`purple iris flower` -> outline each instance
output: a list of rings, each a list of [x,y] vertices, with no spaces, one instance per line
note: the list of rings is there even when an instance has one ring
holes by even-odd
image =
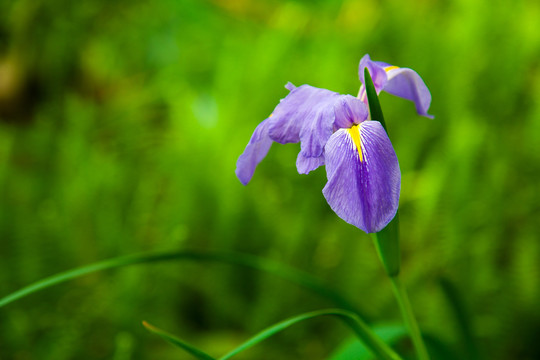
[[[298,173],[306,174],[322,165],[326,166],[328,182],[322,191],[328,203],[335,213],[344,220],[368,233],[378,232],[384,228],[396,214],[398,208],[401,176],[397,157],[386,132],[380,122],[369,119],[368,108],[362,99],[306,85],[296,87],[289,82],[286,87],[290,92],[276,107],[271,115],[257,126],[247,146],[237,162],[236,175],[245,186],[250,181],[257,165],[266,156],[273,142],[283,144],[300,142],[301,149],[296,162]],[[378,91],[392,81],[378,74],[379,86]],[[368,64],[368,68],[373,76],[372,69],[380,63]]]
[[[365,89],[364,70],[367,67],[372,78],[377,94],[383,90],[396,96],[410,100],[414,102],[418,114],[430,118],[434,116],[427,114],[431,101],[431,95],[427,87],[422,79],[414,70],[407,68],[402,68],[378,61],[372,61],[367,53],[361,60],[359,66],[359,77],[362,84],[358,96],[367,105],[367,98]]]

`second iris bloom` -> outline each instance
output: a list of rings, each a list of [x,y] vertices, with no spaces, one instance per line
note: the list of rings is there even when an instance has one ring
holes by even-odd
[[[238,159],[236,174],[244,185],[250,181],[257,165],[266,155],[272,143],[301,143],[301,149],[296,162],[298,172],[306,174],[322,165],[326,166],[328,182],[322,191],[332,210],[344,220],[368,233],[378,232],[384,228],[396,214],[399,202],[401,176],[397,157],[386,132],[378,119],[370,119],[363,84],[358,98],[306,85],[296,87],[289,82],[286,87],[290,92],[277,106],[269,117],[257,126],[244,152]],[[419,114],[426,116],[431,100],[429,91],[420,77],[411,69],[401,69],[385,63],[372,61],[367,54],[361,61],[359,71],[360,79],[364,84],[363,69],[367,67],[373,80],[377,92],[387,89],[390,93],[414,101]]]

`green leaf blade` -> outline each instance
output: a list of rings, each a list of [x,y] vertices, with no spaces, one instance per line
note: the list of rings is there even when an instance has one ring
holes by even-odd
[[[338,292],[327,286],[318,279],[307,273],[269,260],[246,254],[232,252],[214,251],[201,252],[201,251],[186,250],[182,251],[131,255],[109,259],[73,269],[47,277],[0,298],[0,308],[28,295],[55,285],[69,281],[95,272],[139,264],[146,264],[170,261],[193,261],[226,263],[245,267],[265,272],[289,281],[330,300],[337,306],[353,312],[362,316],[361,312]]]
[[[180,348],[189,353],[199,360],[216,360],[215,358],[209,355],[203,351],[188,343],[152,325],[145,321],[143,321],[143,326],[151,332],[156,334],[168,342]]]
[[[371,330],[357,315],[351,312],[339,309],[328,309],[301,314],[278,323],[267,328],[255,335],[225,355],[217,360],[227,360],[257,344],[275,334],[299,322],[322,316],[332,316],[338,318],[351,328],[362,342],[363,342],[372,354],[376,355],[379,359],[388,360],[401,360],[401,358],[376,335]]]
[[[348,360],[352,359],[359,360],[369,360],[373,358],[371,351],[361,342],[356,337],[352,337],[341,345],[331,356],[328,360]],[[387,344],[390,345],[394,344],[401,339],[407,336],[408,333],[406,328],[400,324],[390,324],[388,325],[381,325],[373,328],[373,332],[378,336]]]

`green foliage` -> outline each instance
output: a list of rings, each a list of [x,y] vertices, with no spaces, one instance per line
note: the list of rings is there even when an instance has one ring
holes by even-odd
[[[355,338],[351,338],[343,343],[332,355],[328,360],[348,360],[352,359],[361,360],[368,360],[372,359],[372,355],[368,348],[357,339]],[[404,326],[392,324],[390,325],[380,325],[373,328],[374,333],[378,335],[386,344],[393,345],[402,339],[408,336],[407,330]]]
[[[366,352],[368,357],[375,355],[378,359],[385,360],[400,360],[401,358],[396,354],[370,330],[356,314],[339,309],[327,309],[301,314],[282,321],[265,329],[226,354],[219,358],[219,360],[226,360],[241,353],[265,340],[270,337],[300,322],[322,316],[333,317],[343,321],[357,335],[356,342],[361,344],[362,348],[355,344],[354,350],[357,351],[357,356],[361,352]],[[144,326],[151,331],[159,335],[166,340],[188,352],[199,359],[214,359],[202,351],[167,333],[143,321]],[[348,357],[350,359],[357,357]],[[383,335],[388,335],[384,332]]]
[[[192,355],[196,358],[202,360],[216,360],[215,358],[207,354],[203,351],[189,344],[166,332],[150,324],[143,320],[143,325],[150,331],[160,336],[165,340],[182,349]]]
[[[14,292],[0,299],[0,307],[5,306],[21,298],[58,284],[100,271],[116,268],[139,264],[148,264],[171,261],[188,261],[228,263],[261,271],[277,276],[310,290],[314,293],[327,298],[335,304],[356,314],[362,315],[357,309],[338,293],[310,275],[286,266],[261,258],[244,254],[228,252],[208,251],[204,252],[196,251],[180,251],[178,252],[168,252],[131,255],[110,259],[63,272],[38,281]]]
[[[314,1],[245,0],[75,1],[0,0],[0,297],[56,273],[117,256],[170,249],[222,250],[244,252],[300,269],[330,284],[377,322],[397,319],[399,313],[369,237],[337,218],[320,194],[327,178],[323,168],[301,177],[294,168],[299,145],[274,145],[246,188],[234,176],[235,162],[255,128],[287,93],[284,83],[308,84],[350,94],[358,93],[358,60],[367,52],[374,59],[417,70],[432,92],[434,121],[416,116],[413,104],[384,93],[379,98],[403,174],[400,207],[402,274],[422,330],[457,348],[465,348],[460,321],[439,284],[440,277],[451,280],[467,313],[471,335],[484,359],[539,359],[537,336],[540,326],[540,246],[538,181],[540,174],[540,80],[538,22],[540,7],[536,1],[375,2],[366,0]],[[146,332],[139,322],[148,318],[174,334],[184,334],[211,354],[221,354],[275,320],[327,306],[326,300],[277,277],[217,263],[168,263],[89,275],[29,296],[0,309],[0,357],[27,359],[179,359],[178,350]],[[251,348],[249,359],[325,359],[349,334],[342,325],[312,320]]]

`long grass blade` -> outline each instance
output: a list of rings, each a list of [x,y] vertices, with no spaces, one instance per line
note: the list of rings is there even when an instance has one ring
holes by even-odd
[[[342,344],[331,356],[328,360],[348,360],[352,359],[359,360],[368,360],[372,359],[372,354],[367,346],[355,337],[352,337]],[[390,345],[395,343],[401,339],[407,337],[408,333],[406,328],[400,324],[390,324],[388,325],[381,325],[373,327],[373,332],[383,341],[387,344]]]
[[[185,250],[185,251],[133,255],[115,258],[95,263],[51,276],[36,282],[12,293],[0,299],[0,308],[10,303],[40,290],[95,272],[132,265],[154,263],[168,261],[205,261],[226,263],[238,265],[266,272],[282,278],[301,286],[317,294],[330,300],[337,306],[353,312],[363,317],[359,310],[337,292],[327,286],[318,279],[306,273],[275,262],[251,255],[232,252],[210,251],[206,252]]]
[[[217,360],[208,354],[192,345],[191,345],[164,331],[150,324],[145,321],[142,322],[145,328],[154,333],[158,335],[167,341],[176,346],[181,348],[195,357],[200,360]]]
[[[254,336],[225,355],[219,358],[219,360],[227,360],[255,345],[275,334],[299,322],[321,316],[328,316],[337,317],[350,327],[371,352],[374,355],[383,360],[401,360],[401,357],[397,354],[387,345],[355,314],[349,311],[338,309],[328,309],[301,314],[283,321],[267,328]]]

